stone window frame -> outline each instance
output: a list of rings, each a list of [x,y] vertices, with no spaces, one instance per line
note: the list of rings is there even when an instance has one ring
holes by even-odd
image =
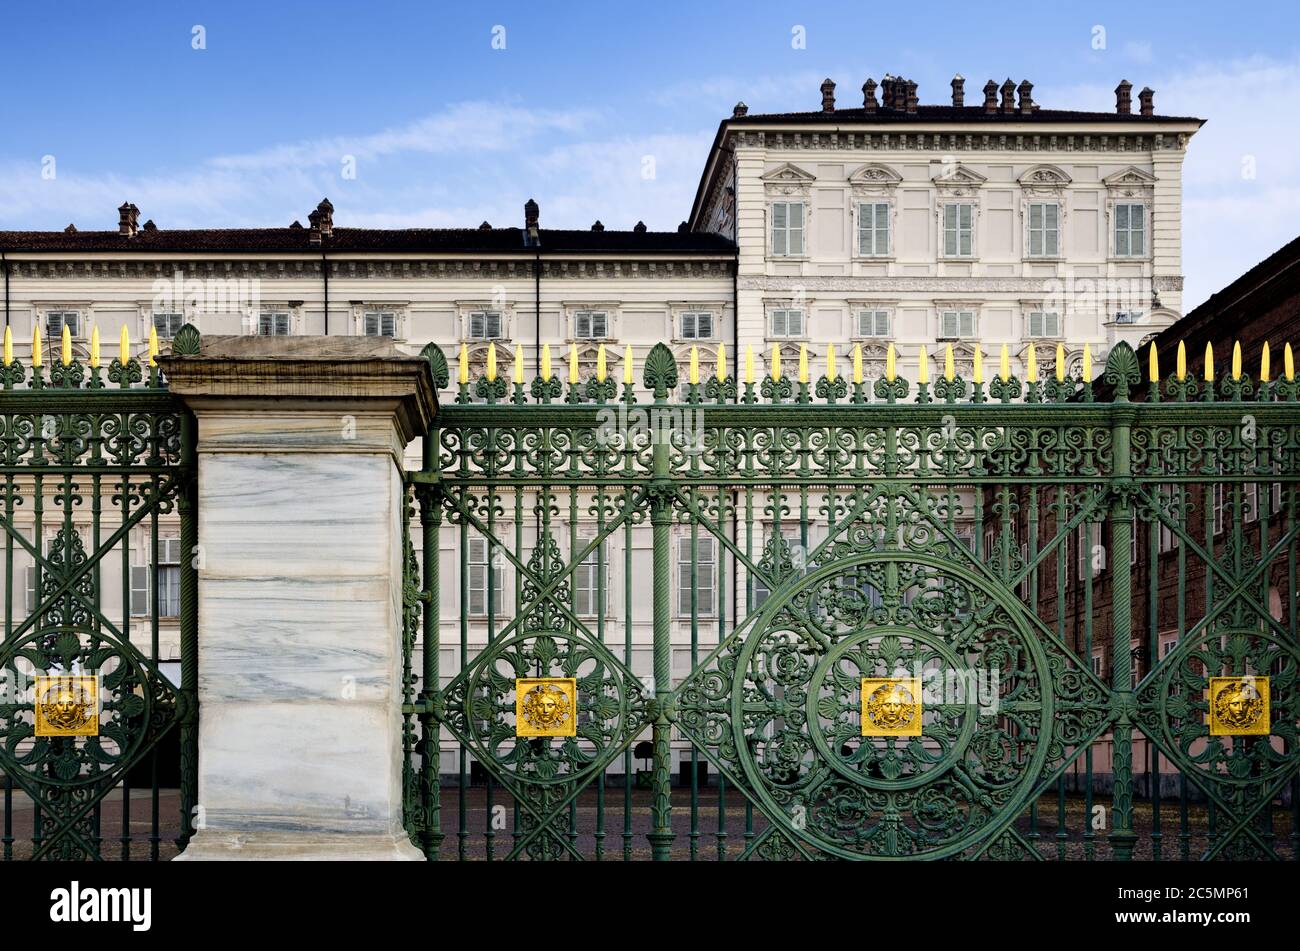
[[[759,177],[764,184],[764,236],[765,258],[770,261],[805,261],[811,259],[810,241],[813,212],[811,197],[812,183],[816,181],[815,175],[789,162],[785,162]],[[803,204],[803,246],[799,254],[776,254],[773,245],[773,205],[781,202],[794,202]]]
[[[879,300],[851,299],[846,302],[849,309],[851,323],[849,336],[851,341],[882,341],[887,342],[895,339],[897,328],[897,310],[900,303],[898,299]],[[859,332],[859,314],[864,311],[886,312],[889,327],[888,333],[883,336],[876,334],[863,334]]]
[[[1066,245],[1068,212],[1068,189],[1073,179],[1057,165],[1040,164],[1028,168],[1018,179],[1021,189],[1019,207],[1021,218],[1022,261],[1037,263],[1048,263],[1064,261],[1067,257]],[[1057,208],[1057,248],[1055,254],[1031,254],[1030,206],[1034,204],[1055,204]]]
[[[980,255],[979,240],[979,225],[982,207],[979,190],[987,181],[986,177],[961,164],[948,165],[931,179],[935,190],[936,260],[966,263],[977,261]],[[946,254],[945,249],[945,227],[946,207],[951,204],[967,204],[971,206],[971,249],[969,254]]]
[[[368,336],[365,332],[365,315],[371,311],[392,311],[395,315],[394,333],[391,339],[400,341],[409,338],[409,302],[399,302],[387,300],[350,301],[350,331],[355,336]]]
[[[867,163],[850,174],[849,179],[853,207],[852,214],[851,256],[853,260],[867,262],[888,262],[896,259],[897,250],[897,188],[903,181],[902,175],[890,166],[882,163]],[[888,250],[885,254],[863,253],[860,240],[862,206],[868,204],[883,204],[887,206],[886,218],[888,233]]]
[[[459,340],[471,344],[478,343],[484,345],[492,341],[513,341],[515,315],[512,307],[499,301],[479,300],[462,300],[456,302]],[[495,337],[481,337],[471,336],[470,316],[477,313],[496,313],[500,315],[501,322],[500,335]]]
[[[303,314],[303,301],[287,300],[283,301],[260,301],[256,309],[249,308],[245,313],[246,334],[250,336],[259,336],[261,318],[263,314],[269,312],[274,313],[287,312],[289,317],[289,331],[287,336],[295,336],[302,335],[304,331],[305,318]]]
[[[1107,190],[1104,212],[1106,224],[1108,261],[1118,263],[1144,263],[1153,261],[1154,207],[1154,194],[1155,176],[1135,166],[1130,166],[1106,177],[1102,180]],[[1117,205],[1141,205],[1144,209],[1144,246],[1142,255],[1118,255],[1116,244],[1116,209]]]
[[[575,301],[562,304],[565,324],[565,344],[576,343],[580,345],[584,343],[611,343],[619,340],[621,327],[621,306],[618,302],[602,301]],[[590,336],[578,337],[576,333],[576,315],[582,312],[603,312],[607,315],[606,322],[606,333],[602,336]]]
[[[57,348],[61,337],[61,330],[57,335],[49,333],[49,315],[53,313],[70,313],[74,312],[78,315],[77,332],[69,334],[74,342],[83,342],[89,340],[95,320],[94,303],[90,301],[62,301],[32,302],[33,321],[40,326],[42,337],[46,344]]]
[[[721,340],[721,328],[726,302],[719,300],[710,301],[691,301],[671,302],[669,306],[671,327],[670,329],[672,342],[682,344],[716,343]],[[708,313],[712,315],[712,332],[710,336],[685,337],[682,332],[682,319],[684,314],[697,314]]]
[[[969,343],[976,344],[980,342],[980,328],[982,320],[982,302],[975,300],[935,300],[933,304],[937,321],[935,341],[939,344],[952,343]],[[954,336],[946,336],[943,332],[944,312],[972,312],[972,333],[968,335],[960,334],[960,317],[958,325],[958,333]]]

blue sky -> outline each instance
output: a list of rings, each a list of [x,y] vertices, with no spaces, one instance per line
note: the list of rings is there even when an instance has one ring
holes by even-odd
[[[1110,109],[1119,78],[1155,88],[1157,112],[1205,117],[1210,122],[1192,142],[1185,171],[1184,242],[1188,308],[1294,237],[1300,229],[1300,160],[1295,127],[1300,108],[1300,16],[1294,4],[1112,4],[1008,6],[995,3],[884,5],[877,3],[446,3],[348,2],[44,2],[6,4],[0,51],[9,83],[0,105],[0,228],[114,228],[117,204],[130,199],[161,227],[286,225],[329,195],[338,225],[459,226],[519,224],[527,197],[540,201],[544,227],[586,227],[599,217],[609,228],[674,228],[686,215],[716,124],[740,98],[755,112],[818,108],[820,79],[834,77],[842,100],[857,104],[863,78],[897,72],[918,80],[921,102],[945,102],[952,73],[961,71],[974,95],[987,78],[1029,78],[1043,107]],[[202,26],[205,49],[194,49],[194,27]],[[791,43],[794,28],[804,28],[804,49]]]

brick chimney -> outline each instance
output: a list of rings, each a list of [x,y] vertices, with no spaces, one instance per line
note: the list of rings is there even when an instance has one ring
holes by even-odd
[[[902,112],[906,110],[907,100],[907,81],[901,77],[896,77],[893,83],[893,104],[896,111]]]
[[[877,108],[876,94],[877,84],[870,76],[864,83],[862,87],[863,97],[863,107],[867,113],[874,113]]]
[[[1003,114],[1010,114],[1014,113],[1015,109],[1014,97],[1015,93],[1015,82],[1008,77],[1001,86],[1001,93],[1002,97],[1001,101],[1000,110]]]
[[[998,88],[996,83],[992,79],[988,80],[983,88],[984,96],[984,102],[983,106],[985,114],[995,114],[997,111],[997,92]]]
[[[1125,79],[1120,81],[1115,90],[1116,96],[1116,113],[1126,115],[1131,114],[1131,94],[1132,84]]]
[[[919,101],[917,93],[918,84],[914,81],[909,80],[906,84],[906,111],[910,114],[916,114]]]
[[[956,74],[951,81],[952,93],[952,106],[956,108],[960,108],[964,107],[964,78],[960,74]]]
[[[1140,115],[1147,117],[1154,115],[1154,108],[1153,103],[1154,91],[1149,87],[1144,87],[1139,94],[1140,111]]]
[[[820,86],[822,97],[822,111],[827,113],[835,111],[835,98],[834,93],[836,84],[829,78],[826,78]]]
[[[309,224],[309,243],[314,246],[318,246],[322,243],[321,228],[321,212],[317,209],[308,214]]]
[[[139,229],[139,210],[137,206],[128,202],[119,207],[119,235],[129,238],[135,236]]]
[[[1018,87],[1018,110],[1021,115],[1027,115],[1032,113],[1034,109],[1034,104],[1032,98],[1032,91],[1033,85],[1027,80],[1022,80]]]
[[[524,208],[525,216],[525,223],[524,240],[525,246],[534,247],[540,245],[539,224],[539,204],[531,198],[525,204]]]
[[[334,208],[331,202],[326,197],[318,205],[316,210],[319,214],[319,226],[322,238],[328,238],[332,236],[332,216]]]

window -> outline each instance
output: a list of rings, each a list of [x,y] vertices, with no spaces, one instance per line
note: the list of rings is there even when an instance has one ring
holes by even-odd
[[[492,569],[492,604],[495,614],[501,611],[505,589],[505,574],[503,564],[490,565],[489,545],[487,539],[481,536],[472,536],[467,539],[468,543],[467,561],[468,571],[468,614],[472,616],[486,616],[488,612],[488,570]]]
[[[859,203],[859,253],[864,256],[884,256],[889,254],[889,204],[882,203]]]
[[[889,337],[890,331],[889,312],[884,310],[864,310],[857,313],[857,335],[861,337]]]
[[[184,324],[184,315],[180,313],[164,313],[154,312],[152,316],[153,327],[158,337],[162,339],[169,339],[175,337]]]
[[[1170,655],[1177,646],[1177,638],[1162,640],[1159,646],[1159,659],[1163,660]]]
[[[584,311],[575,311],[574,320],[574,333],[576,339],[597,339],[609,337],[608,315],[605,311]]]
[[[577,566],[574,572],[574,612],[580,616],[595,616],[599,613],[600,601],[599,569],[602,554],[604,554],[606,607],[608,609],[608,592],[609,563],[604,540]],[[592,543],[593,535],[577,537],[575,555]]]
[[[1162,521],[1159,528],[1159,541],[1158,546],[1161,553],[1174,550],[1178,544],[1178,538],[1173,527],[1169,526]],[[1165,497],[1175,500],[1181,504],[1183,498],[1181,489],[1175,484],[1161,485],[1160,491]]]
[[[47,335],[48,339],[56,339],[61,337],[63,329],[66,325],[71,336],[76,337],[80,335],[80,312],[73,310],[53,310],[46,313]]]
[[[389,310],[366,310],[363,316],[363,331],[366,336],[387,337],[396,337],[396,313]]]
[[[691,536],[678,537],[678,615],[691,617],[692,584],[694,584],[696,607],[696,616],[710,616],[714,614],[716,599],[716,560],[715,539],[710,535],[697,535],[696,540],[696,558],[693,565],[691,555]]]
[[[772,216],[772,233],[771,237],[772,255],[777,256],[800,256],[804,254],[804,204],[800,202],[776,202],[771,206]]]
[[[680,316],[681,327],[680,338],[685,339],[710,339],[714,336],[713,323],[713,314],[709,312],[684,312]]]
[[[157,598],[159,617],[179,617],[180,547],[180,538],[159,538],[156,554],[157,580]],[[131,565],[130,606],[132,616],[150,616],[152,611],[151,585],[153,576],[153,564]]]
[[[799,337],[804,335],[804,316],[801,309],[778,308],[771,312],[771,337]]]
[[[1098,653],[1094,653],[1091,658],[1091,663],[1092,671],[1096,676],[1101,677],[1103,668],[1102,663],[1102,655]]]
[[[1115,323],[1120,324],[1136,324],[1142,315],[1142,311],[1119,311],[1115,313]]]
[[[1145,206],[1141,204],[1120,203],[1115,205],[1115,252],[1117,256],[1127,256],[1140,257],[1145,255]]]
[[[36,570],[34,565],[30,565],[25,568],[25,599],[26,610],[29,615],[35,612],[39,606],[36,585]]]
[[[1097,522],[1086,522],[1078,527],[1078,553],[1079,557],[1078,578],[1084,580],[1094,577],[1105,567],[1104,562],[1098,562],[1094,569],[1094,554],[1100,554],[1100,547],[1101,524]]]
[[[975,315],[973,311],[967,310],[942,311],[941,318],[940,337],[949,339],[964,338],[973,338],[975,334]]]
[[[265,311],[260,314],[258,325],[258,335],[269,336],[286,336],[290,334],[290,313],[282,311]]]
[[[1223,483],[1216,482],[1213,486],[1213,534],[1218,535],[1224,531],[1224,517],[1227,504],[1225,487]]]
[[[468,314],[468,335],[470,339],[478,339],[489,340],[503,338],[501,314],[496,312],[478,311]]]
[[[1059,313],[1051,312],[1034,311],[1029,313],[1028,324],[1028,336],[1035,338],[1057,338],[1061,336],[1061,323]]]
[[[973,205],[969,203],[948,203],[943,205],[944,255],[951,257],[970,256],[973,252]]]
[[[1030,203],[1029,208],[1029,256],[1056,257],[1059,253],[1059,205],[1055,203]]]

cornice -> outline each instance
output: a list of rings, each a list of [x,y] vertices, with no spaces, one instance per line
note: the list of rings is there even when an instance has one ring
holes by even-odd
[[[789,294],[797,292],[854,293],[904,292],[929,293],[1016,293],[1040,295],[1060,291],[1061,279],[1054,277],[1037,278],[975,277],[861,277],[839,276],[740,276],[738,280],[738,289]],[[1182,291],[1183,276],[1157,276],[1152,279],[1156,291]],[[1075,279],[1086,280],[1106,281],[1105,277]]]
[[[948,152],[959,151],[1132,153],[1182,151],[1186,149],[1188,134],[1180,132],[1135,134],[1099,133],[966,133],[926,131],[864,133],[852,132],[796,132],[735,130],[730,133],[736,148],[764,148],[788,150],[825,150],[863,152]]]

